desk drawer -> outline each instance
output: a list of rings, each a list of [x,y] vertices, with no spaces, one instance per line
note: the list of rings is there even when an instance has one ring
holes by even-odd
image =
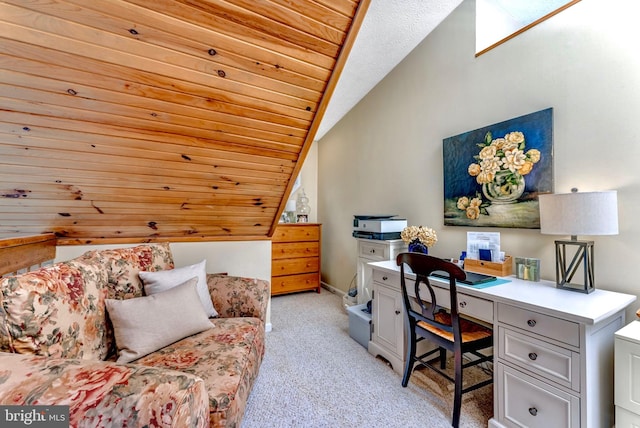
[[[497,379],[499,391],[498,418],[505,426],[514,427],[543,428],[580,428],[580,402],[579,398],[530,377],[499,362],[497,366]]]
[[[580,391],[580,365],[579,354],[563,348],[536,339],[505,328],[501,325],[498,329],[500,346],[498,346],[500,358],[505,360],[557,383],[578,392]]]
[[[484,299],[458,292],[457,301],[458,299],[458,313],[486,322],[492,326],[494,319],[493,302]],[[433,289],[438,305],[450,310],[450,295],[448,290],[434,285]],[[421,285],[420,295],[424,301],[431,302],[431,298],[428,290],[425,285]],[[415,298],[414,287],[415,281],[411,279],[407,279],[408,294]]]
[[[536,312],[501,303],[498,303],[498,321],[515,327],[519,329],[556,340],[576,347],[580,347],[580,329],[578,323],[560,319]]]
[[[375,269],[373,271],[373,280],[375,281],[396,289],[400,291],[401,287],[400,280],[400,273],[391,273],[386,271],[382,271]]]
[[[493,302],[458,292],[457,301],[458,299],[458,313],[471,317],[493,324]],[[434,293],[439,305],[449,309],[450,306],[450,297],[448,289],[445,289],[434,287]]]
[[[358,241],[359,246],[358,251],[359,257],[363,257],[372,261],[381,261],[389,259],[389,246],[385,244],[379,243],[373,241]]]

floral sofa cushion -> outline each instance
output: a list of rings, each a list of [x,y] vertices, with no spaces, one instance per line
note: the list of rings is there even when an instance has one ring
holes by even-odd
[[[210,420],[210,427],[239,427],[251,388],[257,376],[264,353],[265,328],[263,321],[257,318],[220,318],[215,321],[215,327],[184,339],[137,360],[136,364],[180,371],[192,374],[202,379],[209,394]]]
[[[165,243],[158,243],[146,244],[128,248],[97,250],[91,251],[86,254],[87,257],[94,257],[98,263],[105,263],[108,269],[108,299],[123,299],[143,296],[143,284],[138,275],[139,271],[157,271],[175,268],[169,243]]]
[[[46,357],[0,353],[0,405],[69,405],[69,425],[74,428],[149,427],[201,428],[209,426],[208,395],[202,380],[191,374],[136,365],[122,365],[110,362],[52,358]]]
[[[105,322],[105,300],[107,293],[107,271],[103,265],[95,263],[91,258],[81,257],[57,264],[19,275],[2,278],[0,282],[0,351],[67,358],[102,359],[108,355]]]
[[[214,306],[222,318],[237,317],[253,317],[265,320],[268,301],[270,294],[268,281],[251,278],[231,276],[224,274],[207,274],[207,283]]]
[[[85,253],[84,257],[93,259],[96,264],[105,265],[107,269],[107,298],[120,300],[143,296],[143,284],[138,275],[139,271],[157,271],[175,268],[169,242],[153,243],[126,248],[95,250]],[[106,346],[108,356],[114,355],[116,350],[113,326],[111,320],[107,316],[106,329]]]

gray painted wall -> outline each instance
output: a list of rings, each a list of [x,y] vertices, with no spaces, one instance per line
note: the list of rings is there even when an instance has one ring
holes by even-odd
[[[346,291],[356,269],[356,241],[351,236],[352,214],[394,213],[407,218],[409,224],[430,226],[437,230],[440,239],[430,253],[444,257],[457,256],[465,246],[467,230],[501,231],[502,245],[509,255],[541,258],[543,279],[555,280],[554,236],[541,235],[538,230],[512,229],[471,229],[443,226],[443,189],[442,140],[447,137],[550,107],[554,109],[554,160],[555,192],[564,193],[575,187],[585,191],[618,189],[620,235],[596,237],[596,287],[635,294],[640,293],[637,266],[640,262],[640,228],[636,214],[640,208],[640,124],[640,57],[637,53],[640,30],[635,21],[640,11],[640,3],[635,0],[585,0],[480,57],[475,59],[475,1],[465,0],[459,7],[318,143],[318,221],[323,223],[323,281],[334,287]],[[628,310],[628,320],[632,317],[639,303]]]

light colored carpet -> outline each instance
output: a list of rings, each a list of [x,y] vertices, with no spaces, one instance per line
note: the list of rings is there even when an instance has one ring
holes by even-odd
[[[425,369],[414,372],[407,388],[401,387],[401,376],[394,372],[383,360],[374,357],[363,347],[349,336],[347,314],[342,305],[342,298],[324,289],[321,294],[311,292],[273,297],[271,309],[272,332],[267,333],[265,356],[246,407],[242,428],[291,427],[426,427],[433,428],[450,427],[453,385],[436,374]],[[463,396],[461,427],[485,427],[492,414],[492,386],[487,386]]]

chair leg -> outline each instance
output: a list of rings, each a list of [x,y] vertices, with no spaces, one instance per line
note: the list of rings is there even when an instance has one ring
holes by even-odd
[[[440,347],[439,357],[440,359],[440,368],[444,370],[445,368],[446,370],[446,349],[442,347]]]
[[[416,336],[414,332],[410,332],[409,337],[409,342],[407,347],[405,368],[403,377],[402,382],[402,386],[405,387],[407,386],[410,377],[415,363],[416,343]]]
[[[453,410],[452,425],[454,428],[458,428],[459,424],[461,408],[462,394],[463,373],[462,362],[462,352],[457,349],[454,353],[454,365],[455,375],[454,373],[455,382],[454,401]]]

